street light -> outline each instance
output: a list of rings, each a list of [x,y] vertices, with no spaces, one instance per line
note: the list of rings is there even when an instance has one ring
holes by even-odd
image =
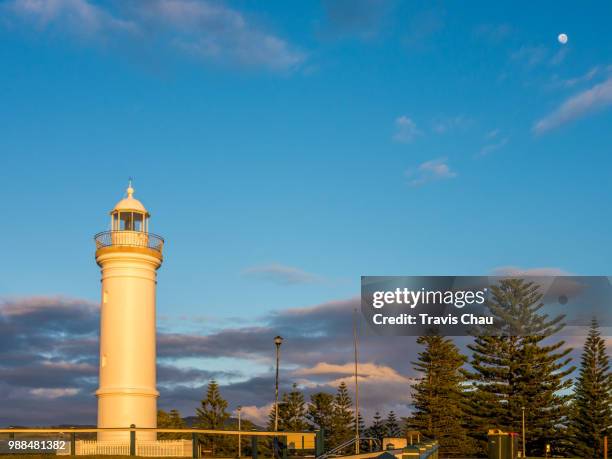
[[[276,366],[275,389],[275,415],[274,432],[278,431],[278,421],[279,417],[278,402],[279,375],[279,367],[280,351],[280,347],[284,339],[280,336],[276,336],[274,339],[274,343],[276,348]]]
[[[237,407],[238,423],[238,430],[240,433],[241,429],[241,411],[242,407],[240,406]],[[241,456],[241,435],[239,432],[238,437],[238,458],[242,457]]]
[[[526,448],[525,443],[526,445],[525,438],[525,407],[523,406],[521,407],[522,411],[522,454],[525,459],[526,457]]]

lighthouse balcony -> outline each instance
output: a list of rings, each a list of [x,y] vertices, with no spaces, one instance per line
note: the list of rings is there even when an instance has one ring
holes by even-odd
[[[135,247],[153,250],[161,254],[163,249],[164,239],[160,236],[150,233],[141,231],[119,230],[114,231],[107,231],[98,233],[94,237],[97,249],[108,247]]]

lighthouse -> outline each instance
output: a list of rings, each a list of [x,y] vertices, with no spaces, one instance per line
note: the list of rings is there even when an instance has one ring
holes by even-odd
[[[96,248],[95,257],[101,271],[100,348],[99,373],[99,387],[96,393],[98,404],[97,424],[99,428],[127,428],[131,426],[157,428],[157,399],[159,394],[156,388],[156,282],[157,270],[162,264],[163,238],[149,232],[149,213],[140,201],[134,198],[134,190],[130,181],[125,198],[119,201],[110,213],[110,231],[99,232],[95,237]],[[129,441],[129,431],[106,431],[98,433],[98,441]],[[156,440],[156,432],[137,432],[137,440]]]

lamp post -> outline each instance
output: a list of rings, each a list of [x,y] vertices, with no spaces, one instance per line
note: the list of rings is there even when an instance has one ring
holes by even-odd
[[[238,405],[237,409],[238,421],[238,430],[240,433],[241,429],[241,411],[242,407]],[[240,459],[241,455],[241,435],[239,432],[238,437],[238,458]]]
[[[525,407],[523,406],[521,407],[522,411],[522,454],[524,458],[527,458],[526,454],[525,429]]]
[[[280,347],[284,339],[280,336],[276,336],[274,339],[274,342],[276,350],[276,365],[275,388],[275,413],[274,432],[278,431],[278,427],[279,411],[278,406],[279,384],[279,367],[280,351]]]

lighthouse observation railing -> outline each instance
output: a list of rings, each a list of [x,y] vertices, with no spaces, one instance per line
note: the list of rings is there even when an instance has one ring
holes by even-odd
[[[108,247],[117,247],[121,246],[128,247],[134,247],[147,248],[162,253],[164,243],[164,239],[160,236],[151,233],[136,231],[118,230],[120,231],[107,231],[98,233],[94,237],[97,249]]]

